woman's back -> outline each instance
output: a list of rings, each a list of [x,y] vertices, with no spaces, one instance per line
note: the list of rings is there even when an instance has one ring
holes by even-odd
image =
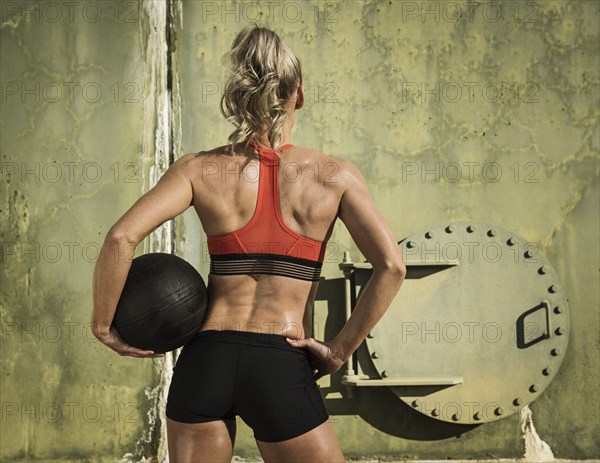
[[[285,276],[249,272],[245,275],[218,275],[211,273],[208,282],[210,298],[209,311],[203,329],[237,329],[267,332],[283,332],[292,329],[295,336],[310,334],[310,309],[319,282]],[[337,254],[335,243],[328,243],[337,217],[344,188],[343,175],[344,160],[297,146],[289,146],[283,150],[276,169],[280,214],[285,226],[293,232],[312,241],[324,243],[324,261]],[[246,227],[254,215],[258,200],[259,184],[267,180],[259,177],[259,154],[251,147],[240,146],[233,157],[224,146],[198,154],[190,164],[189,174],[193,185],[193,204],[207,236],[212,237],[228,234]],[[263,196],[262,207],[274,208],[278,204]],[[277,243],[273,243],[272,251],[276,252]]]

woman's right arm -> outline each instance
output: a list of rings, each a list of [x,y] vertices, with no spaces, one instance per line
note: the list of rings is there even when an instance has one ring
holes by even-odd
[[[385,220],[372,200],[365,181],[359,170],[349,161],[344,160],[341,175],[346,187],[341,199],[339,216],[346,226],[358,248],[373,268],[371,277],[365,285],[349,319],[334,339],[328,342],[334,356],[345,362],[359,346],[386,311],[402,285],[406,274],[406,267],[397,241]]]

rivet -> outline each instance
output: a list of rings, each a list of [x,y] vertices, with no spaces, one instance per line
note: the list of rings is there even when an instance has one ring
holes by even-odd
[[[551,367],[547,367],[542,370],[543,375],[548,376],[552,374],[553,370]]]
[[[551,355],[553,356],[557,356],[561,355],[562,351],[563,350],[559,347],[558,347],[551,349]]]
[[[414,241],[408,241],[406,245],[407,248],[411,248],[415,247],[415,245]]]
[[[496,229],[492,228],[488,230],[487,235],[491,237],[496,236],[497,232]]]
[[[476,231],[477,230],[477,226],[475,225],[469,225],[467,228],[467,232],[472,233]]]
[[[437,417],[439,414],[439,412],[437,408],[436,408],[432,410],[431,415],[435,417]]]
[[[459,418],[458,414],[454,413],[456,414],[453,414],[451,418],[452,418],[453,421],[458,421],[459,419]]]
[[[448,233],[452,233],[456,230],[455,229],[454,225],[448,225],[445,229],[446,232]]]
[[[516,398],[513,400],[513,404],[516,406],[520,406],[522,404],[522,400],[520,398]]]
[[[556,306],[554,309],[554,313],[558,314],[562,313],[562,308],[561,310],[560,306]]]
[[[534,384],[533,384],[529,387],[529,391],[533,393],[538,392],[539,388],[538,385]]]
[[[431,239],[433,237],[433,233],[432,231],[428,231],[425,233],[425,237],[428,239]]]
[[[421,402],[419,399],[416,399],[412,401],[411,404],[414,408],[418,408],[420,406]]]
[[[535,254],[536,253],[532,250],[526,250],[524,254],[525,257],[528,258],[532,258]]]
[[[503,411],[501,407],[497,407],[494,412],[496,416],[501,416],[503,413]]]
[[[374,351],[371,355],[372,358],[375,359],[381,358],[380,354],[378,353],[380,352]]]
[[[481,412],[476,412],[473,417],[474,417],[474,419],[478,421],[481,420],[482,416]]]
[[[381,374],[383,378],[389,377],[391,372],[388,370],[383,370]]]
[[[547,266],[543,266],[538,269],[538,273],[544,275],[542,274],[546,274],[548,271],[548,270]]]
[[[555,334],[559,336],[564,334],[564,329],[561,327],[557,327],[555,331]]]
[[[548,290],[550,293],[554,293],[558,292],[559,288],[559,285],[557,284],[552,284],[548,289]]]
[[[367,335],[367,338],[372,338],[374,337],[372,333],[370,331]]]
[[[515,245],[517,241],[514,237],[510,237],[507,241],[507,243],[509,246],[513,246]]]

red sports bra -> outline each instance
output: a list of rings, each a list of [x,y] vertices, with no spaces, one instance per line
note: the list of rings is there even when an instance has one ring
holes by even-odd
[[[278,191],[278,174],[279,156],[270,149],[258,147],[253,141],[251,145],[259,152],[259,179],[257,203],[254,214],[248,223],[236,231],[222,235],[207,236],[207,242],[210,259],[210,273],[220,275],[247,274],[264,274],[279,275],[302,280],[319,281],[325,251],[326,243],[304,237],[295,232],[285,224],[281,215]],[[293,146],[287,143],[281,149]]]

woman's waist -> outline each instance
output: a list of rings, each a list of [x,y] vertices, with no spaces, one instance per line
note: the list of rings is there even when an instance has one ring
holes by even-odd
[[[207,315],[198,331],[206,331],[210,330],[248,332],[285,336],[295,339],[303,339],[310,335],[311,330],[305,324],[306,320],[304,307],[266,307],[252,308],[234,307],[223,304],[209,304]]]
[[[300,348],[291,346],[287,341],[286,337],[278,334],[249,331],[204,329],[198,332],[186,345],[193,346],[202,345],[206,343],[214,344],[214,343],[250,346],[261,348],[266,347],[273,347],[297,353],[305,354],[304,350]]]

